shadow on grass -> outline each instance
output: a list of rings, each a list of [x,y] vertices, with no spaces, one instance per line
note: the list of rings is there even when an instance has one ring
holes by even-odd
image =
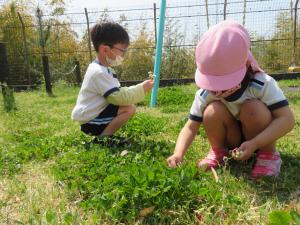
[[[122,152],[124,150],[126,150],[133,153],[142,153],[146,150],[150,150],[151,154],[156,157],[159,158],[165,158],[170,155],[171,148],[172,149],[174,149],[174,143],[169,141],[162,140],[158,141],[150,139],[140,138],[137,136],[129,138],[129,139],[131,143],[131,147],[109,147],[101,146],[101,144],[93,143],[93,140],[89,138],[85,141],[82,142],[82,144],[86,150],[90,150],[96,147],[96,148],[99,147],[99,150],[107,150],[109,155],[110,154],[118,154]]]
[[[255,188],[257,194],[260,198],[260,201],[265,202],[271,198],[277,197],[279,202],[288,204],[292,200],[295,198],[300,198],[299,194],[296,195],[294,194],[300,191],[300,156],[292,155],[284,153],[281,153],[281,157],[283,162],[281,167],[281,171],[278,177],[274,178],[274,177],[259,179],[261,180],[254,180],[250,179],[251,170],[255,162],[255,158],[253,157],[246,162],[242,163],[234,161],[231,161],[228,168],[231,174],[237,177],[245,177],[251,187]]]
[[[259,196],[259,200],[262,204],[271,199],[277,198],[280,203],[288,204],[291,200],[291,196],[298,190],[300,190],[300,155],[282,152],[281,155],[283,162],[280,175],[276,178],[266,178],[256,181],[250,179],[250,174],[255,161],[254,157],[250,158],[247,162],[239,162],[232,160],[229,163],[227,169],[234,177],[243,177],[248,184],[254,189],[256,194]],[[159,161],[163,161],[167,158],[174,147],[174,143],[172,142],[163,140],[159,141],[142,137],[136,136],[131,138],[131,142],[132,144],[130,148],[100,148],[98,149],[107,151],[107,154],[112,156],[120,154],[123,150],[128,150],[129,153],[135,155],[142,153],[142,156],[146,156],[143,153],[147,151],[149,155]],[[95,149],[96,145],[92,144],[90,149]]]

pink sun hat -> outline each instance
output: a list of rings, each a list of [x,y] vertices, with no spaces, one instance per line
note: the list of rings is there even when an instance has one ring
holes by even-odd
[[[250,51],[250,36],[246,29],[240,24],[231,20],[226,20],[219,23],[210,28],[201,38],[197,45],[195,54],[197,67],[195,77],[196,84],[201,88],[214,91],[228,90],[238,85],[243,79],[247,71],[247,67],[251,66],[253,72],[263,71],[260,67]]]

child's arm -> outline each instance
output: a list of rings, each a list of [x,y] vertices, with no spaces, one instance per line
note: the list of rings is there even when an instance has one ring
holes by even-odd
[[[246,160],[252,155],[255,150],[274,142],[278,139],[283,136],[287,133],[293,128],[295,123],[293,114],[288,106],[288,102],[283,92],[278,85],[274,78],[264,74],[255,76],[255,80],[260,82],[258,83],[259,88],[252,89],[258,99],[259,99],[268,107],[271,112],[273,118],[270,124],[260,133],[255,137],[248,141],[243,142],[239,149],[244,151],[244,154],[241,155],[243,156],[236,159],[241,160]]]
[[[284,107],[272,111],[272,115],[274,119],[272,121],[266,129],[265,129],[259,134],[251,140],[247,141],[243,143],[242,144],[239,149],[244,151],[243,157],[237,158],[239,160],[245,160],[251,156],[255,150],[268,144],[274,142],[281,137],[293,129],[295,122],[294,116],[291,110],[288,106],[284,106]]]
[[[266,145],[275,141],[286,134],[292,130],[295,124],[295,121],[294,116],[291,110],[288,106],[287,106],[280,108],[272,112],[272,116],[275,118],[273,120],[267,128],[254,138],[254,140],[257,144],[258,148]]]
[[[145,93],[151,90],[153,86],[153,81],[151,80],[147,80],[137,85],[129,87],[123,87],[119,89],[119,90],[107,96],[106,100],[111,104],[123,106],[128,105],[135,104],[144,100],[145,96]]]
[[[174,153],[167,160],[169,166],[171,167],[175,167],[180,163],[182,162],[184,155],[189,147],[193,141],[199,129],[201,123],[193,120],[189,119],[182,130],[181,131],[178,137]]]

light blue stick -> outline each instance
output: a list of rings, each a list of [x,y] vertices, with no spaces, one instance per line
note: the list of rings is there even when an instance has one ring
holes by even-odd
[[[159,86],[160,74],[160,69],[162,50],[163,43],[164,25],[165,18],[166,4],[166,0],[161,0],[160,13],[159,23],[159,27],[157,41],[155,57],[154,69],[155,81],[154,86],[152,91],[150,107],[155,107],[157,98],[157,94]]]

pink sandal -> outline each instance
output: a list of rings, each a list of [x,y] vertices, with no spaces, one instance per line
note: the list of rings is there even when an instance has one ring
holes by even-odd
[[[211,148],[207,156],[203,159],[198,162],[198,167],[201,168],[205,168],[206,166],[206,170],[207,170],[213,167],[214,169],[223,163],[223,158],[224,156],[228,156],[228,151],[225,149]]]
[[[275,150],[276,151],[259,150],[256,155],[256,162],[254,167],[251,173],[251,178],[256,179],[267,176],[275,176],[275,178],[279,174],[282,161],[280,157],[280,156],[279,152]]]

